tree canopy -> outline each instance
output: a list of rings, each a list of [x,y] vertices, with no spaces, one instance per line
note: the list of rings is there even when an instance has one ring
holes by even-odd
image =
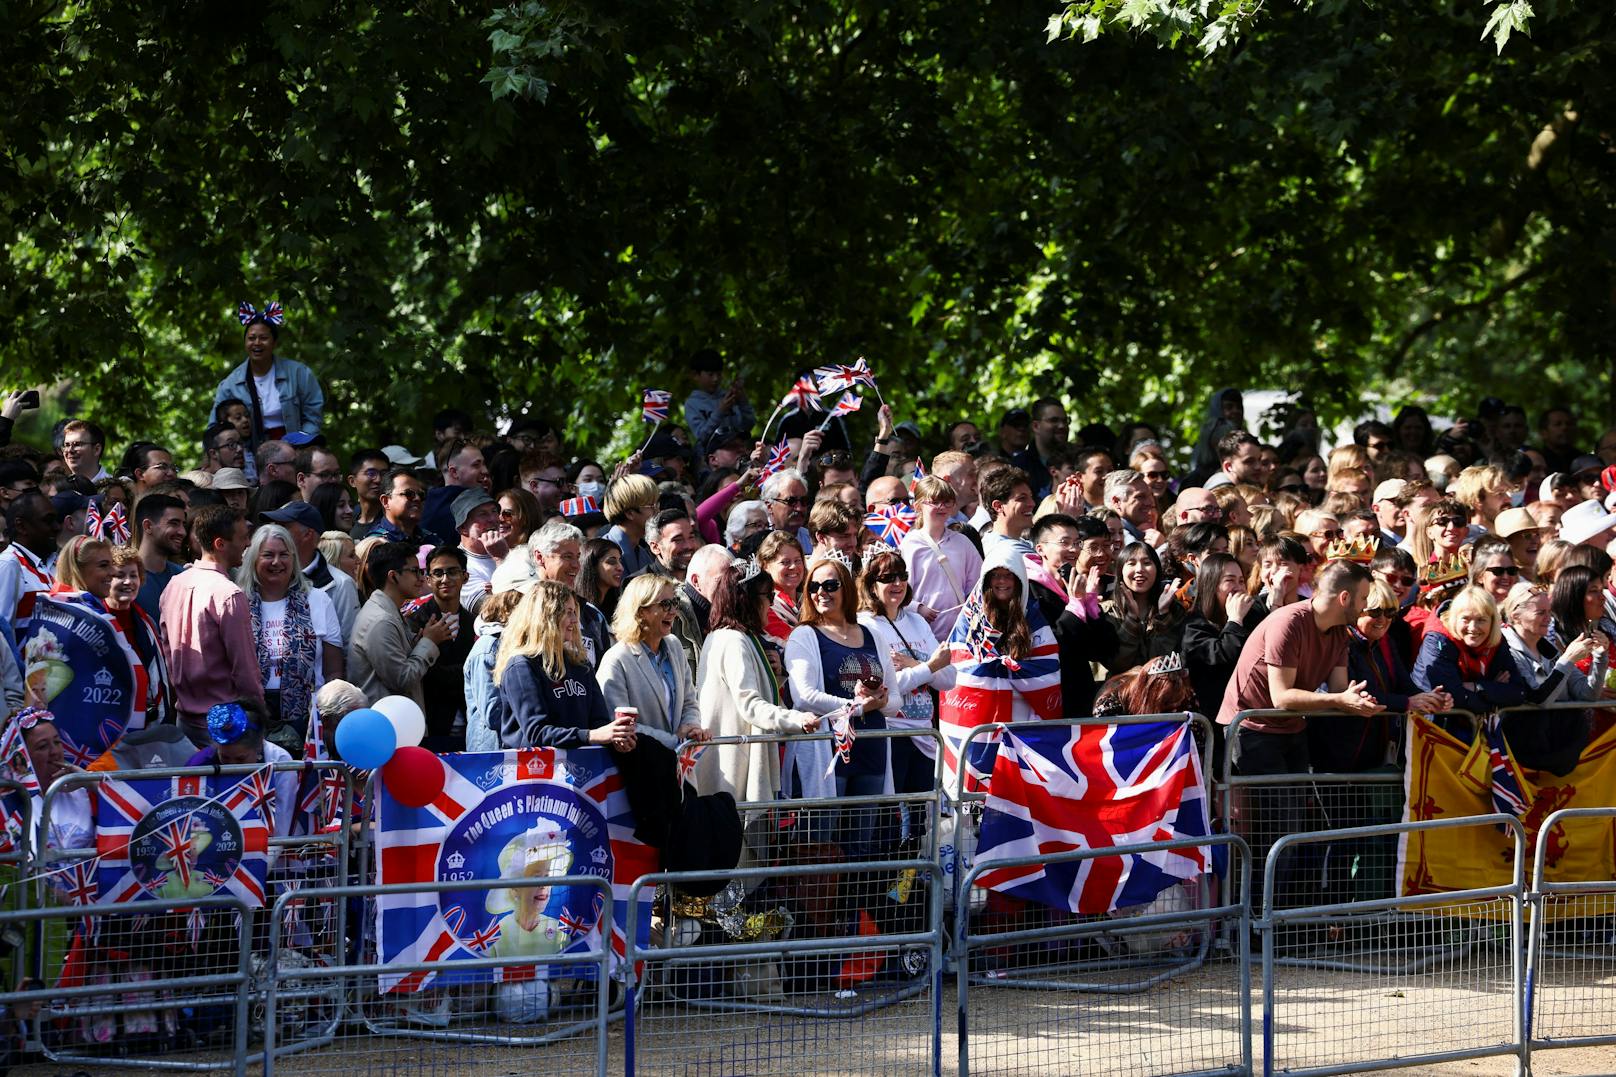
[[[548,416],[581,444],[628,443],[642,387],[680,389],[684,356],[713,345],[738,368],[765,412],[796,368],[866,356],[899,410],[925,424],[991,416],[1041,394],[1064,396],[1082,422],[1140,416],[1186,432],[1220,384],[1301,388],[1328,418],[1414,397],[1465,412],[1487,391],[1532,407],[1570,399],[1591,429],[1613,407],[1611,90],[1615,13],[1600,5],[1495,3],[1399,4],[1319,0],[1300,6],[1128,0],[873,3],[866,0],[685,0],[386,6],[269,0],[246,22],[203,4],[13,3],[1,17],[4,261],[0,263],[0,348],[9,381],[72,379],[87,414],[106,420],[116,442],[138,431],[194,442],[218,379],[241,358],[235,303],[279,298],[289,311],[281,352],[312,364],[326,386],[332,423],[386,440],[418,441],[436,407]]]

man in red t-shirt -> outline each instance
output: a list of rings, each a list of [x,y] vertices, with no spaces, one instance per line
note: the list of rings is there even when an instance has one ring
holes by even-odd
[[[1241,721],[1233,748],[1236,770],[1242,774],[1305,773],[1308,769],[1308,745],[1304,734],[1306,712],[1333,711],[1367,717],[1385,709],[1365,691],[1365,682],[1349,682],[1347,667],[1349,631],[1365,607],[1372,580],[1368,567],[1347,561],[1332,561],[1316,576],[1314,597],[1277,609],[1261,622],[1246,641],[1218,713],[1219,724],[1229,725],[1239,711],[1291,711],[1295,714],[1247,717]]]

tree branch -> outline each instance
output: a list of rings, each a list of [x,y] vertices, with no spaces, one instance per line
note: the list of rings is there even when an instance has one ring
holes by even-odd
[[[1421,337],[1455,316],[1474,312],[1491,306],[1506,296],[1547,271],[1547,263],[1540,262],[1523,271],[1485,295],[1478,298],[1457,303],[1438,310],[1406,331],[1390,358],[1389,366],[1393,369],[1400,367],[1408,352]]]

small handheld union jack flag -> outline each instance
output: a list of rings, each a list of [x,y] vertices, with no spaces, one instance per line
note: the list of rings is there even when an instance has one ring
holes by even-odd
[[[826,429],[832,420],[859,411],[863,399],[853,392],[845,392],[834,406],[824,421],[820,423],[818,428],[822,431]]]
[[[791,457],[791,450],[787,439],[783,437],[779,444],[772,447],[769,451],[769,458],[762,470],[762,477],[766,479],[785,468]]]
[[[916,487],[920,481],[927,477],[927,473],[924,467],[922,459],[917,456],[912,475],[908,485],[909,493],[913,495]]]
[[[642,415],[645,422],[660,423],[666,421],[669,417],[670,404],[672,397],[671,391],[648,389],[644,391],[642,405]]]
[[[895,548],[900,544],[902,539],[913,527],[917,518],[915,511],[909,504],[896,503],[879,507],[869,512],[865,519],[865,526],[882,541]]]
[[[690,779],[701,755],[707,747],[705,743],[696,741],[684,741],[678,746],[676,758],[677,762],[677,775],[679,783],[683,785]]]
[[[818,379],[820,391],[827,394],[849,388],[855,385],[863,385],[873,390],[877,388],[874,377],[864,358],[860,357],[852,364],[835,364],[816,368],[815,374]]]
[[[122,503],[113,503],[104,516],[100,504],[92,501],[86,513],[84,533],[92,537],[106,540],[119,545],[126,545],[131,537],[126,513]]]
[[[595,499],[589,496],[582,496],[575,498],[565,499],[559,503],[559,510],[564,517],[571,517],[600,512],[599,506]]]
[[[788,414],[813,411],[821,412],[825,410],[819,392],[811,378],[804,376],[797,380],[782,401],[781,407],[786,409]]]
[[[827,779],[833,775],[838,761],[844,764],[850,762],[852,749],[856,736],[852,720],[853,715],[859,706],[858,702],[852,702],[825,716],[828,730],[833,734],[833,757],[826,771]]]

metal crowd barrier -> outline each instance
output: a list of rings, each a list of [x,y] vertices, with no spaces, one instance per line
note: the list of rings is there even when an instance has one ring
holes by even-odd
[[[967,1077],[974,1062],[980,1072],[1102,1073],[1104,1061],[1124,1054],[1139,1071],[1155,1073],[1251,1073],[1250,911],[1244,902],[1126,915],[1063,918],[1064,922],[976,933],[968,904],[957,909],[958,1074]],[[1226,849],[1232,875],[1243,877],[1251,872],[1250,852],[1239,836],[1221,835],[997,861],[971,868],[962,881],[970,889],[984,870],[1064,863],[1088,863],[1122,856],[1207,847]],[[1080,1006],[1050,999],[1049,992],[1065,989],[1133,995],[1185,973],[1182,954],[1204,948],[1225,922],[1233,922],[1237,947],[1232,976],[1199,979],[1194,989],[1164,991],[1142,998],[1087,1000]],[[1075,984],[1049,979],[1064,965],[1081,964],[1091,976],[1104,963],[1084,954],[1109,945],[1136,956],[1125,962],[1109,958],[1114,974],[1112,984]],[[1018,990],[1013,1000],[973,1015],[970,988],[986,984]],[[1000,978],[978,975],[981,964],[1020,959],[1039,966],[1034,978],[1008,973]],[[1217,1021],[1210,1012],[1215,1005],[1234,1010],[1235,1021]]]
[[[373,935],[367,930],[354,960],[333,968],[269,961],[260,985],[265,1002],[262,1060],[264,1077],[271,1077],[287,1055],[299,1056],[288,1069],[299,1075],[424,1071],[453,1073],[471,1046],[482,1064],[506,1063],[524,1073],[572,1074],[589,1071],[605,1076],[608,1066],[607,1031],[613,988],[610,938],[614,912],[611,883],[593,875],[547,878],[480,880],[455,884],[456,893],[575,887],[594,890],[600,897],[601,943],[583,951],[565,954],[491,956],[455,962],[379,963]],[[371,902],[383,895],[438,893],[437,884],[415,884],[322,886],[300,896],[334,903]],[[404,977],[431,972],[451,982],[426,983],[416,990],[383,992],[381,977]],[[283,893],[270,920],[270,954],[282,956],[284,910],[299,895]],[[495,969],[494,982],[460,982]]]
[[[677,914],[653,928],[650,948],[633,946],[640,903],[631,896],[628,965],[633,971],[627,1013],[625,1072],[796,1072],[807,1060],[802,1057],[805,1022],[819,1020],[810,1036],[817,1049],[850,1072],[877,1073],[914,1065],[924,1042],[929,1072],[941,1074],[942,973],[944,965],[940,868],[930,859],[852,861],[836,865],[839,875],[897,882],[907,876],[925,881],[914,891],[920,915],[912,919],[865,908],[828,878],[823,864],[741,869],[732,872],[662,873],[641,878],[630,893],[698,881],[738,883],[755,897],[733,913],[760,934],[743,942],[710,935],[680,936],[688,922]],[[824,902],[841,928],[797,934],[791,909],[804,909],[802,888],[814,887],[806,902]],[[797,900],[776,906],[773,900],[793,891]],[[698,1004],[726,997],[722,1008]]]
[[[1316,1077],[1514,1055],[1526,1064],[1527,1043],[1522,1035],[1525,879],[1525,831],[1515,816],[1498,814],[1283,836],[1274,842],[1264,865],[1265,909],[1256,926],[1262,941],[1264,1073]],[[1499,827],[1509,832],[1514,842],[1514,880],[1507,885],[1405,897],[1365,899],[1292,908],[1275,902],[1276,885],[1286,853],[1312,845],[1463,827]],[[1355,938],[1372,940],[1370,945],[1431,950],[1439,959],[1415,964],[1390,964],[1378,973],[1338,973],[1323,981],[1316,970],[1288,970],[1283,984],[1278,976],[1280,935],[1298,925],[1309,931],[1323,925],[1345,944]]]
[[[1563,809],[1548,816],[1542,824],[1533,858],[1533,884],[1529,894],[1530,930],[1526,972],[1525,1027],[1530,1051],[1616,1044],[1616,997],[1609,986],[1616,975],[1616,872],[1607,880],[1551,881],[1547,878],[1551,842],[1543,837],[1559,832],[1563,843],[1584,841],[1589,829],[1602,830],[1601,847],[1610,848],[1610,832],[1616,828],[1616,807]],[[1593,826],[1574,827],[1579,821]]]

